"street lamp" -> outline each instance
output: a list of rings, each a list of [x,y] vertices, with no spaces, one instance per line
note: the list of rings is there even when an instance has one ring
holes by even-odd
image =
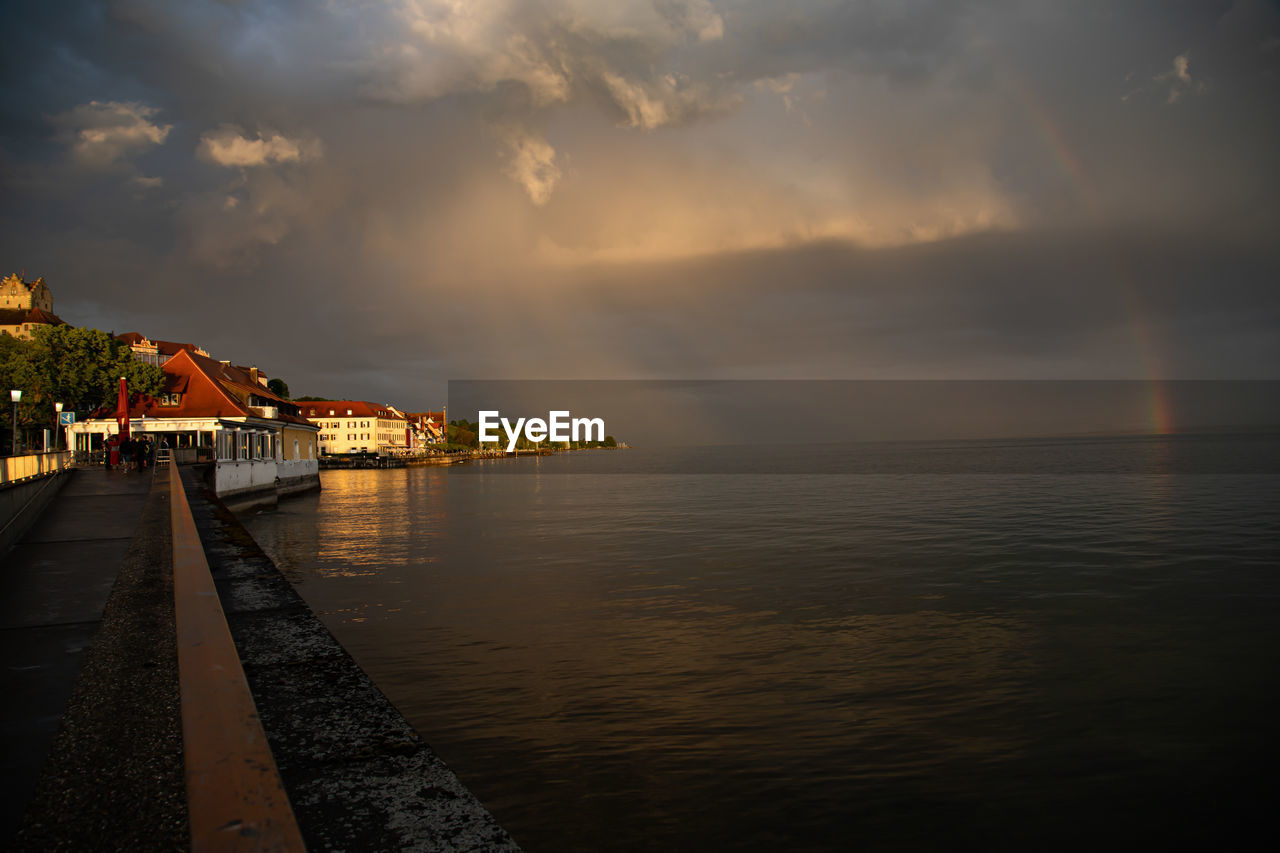
[[[60,449],[60,438],[62,429],[61,416],[64,406],[63,402],[55,402],[55,409],[56,414],[55,423],[55,452]]]
[[[20,390],[15,389],[11,391],[11,399],[13,406],[13,423],[12,456],[18,456],[18,430],[17,407],[23,392]]]

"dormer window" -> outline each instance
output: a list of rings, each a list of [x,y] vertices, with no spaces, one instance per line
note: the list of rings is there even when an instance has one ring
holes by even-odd
[[[160,406],[177,406],[181,404],[181,400],[182,394],[178,392],[167,392],[160,395]]]

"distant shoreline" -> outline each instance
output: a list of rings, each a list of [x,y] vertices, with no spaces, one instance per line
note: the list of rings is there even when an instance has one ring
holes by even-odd
[[[618,450],[631,449],[629,445],[621,444],[616,447],[562,448],[549,448],[534,450],[518,450],[511,453],[500,450],[478,450],[422,456],[379,456],[319,457],[319,470],[348,470],[367,469],[371,470],[413,467],[444,466],[466,463],[477,460],[491,460],[512,459],[601,450]]]

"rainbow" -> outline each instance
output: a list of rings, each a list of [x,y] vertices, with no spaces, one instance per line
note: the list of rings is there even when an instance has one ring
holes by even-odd
[[[1147,404],[1150,433],[1167,436],[1176,430],[1157,332],[1151,318],[1152,314],[1143,303],[1137,277],[1122,259],[1117,268],[1123,287],[1136,353],[1140,363],[1141,379],[1147,386]],[[1098,196],[1088,170],[1071,145],[1060,123],[1055,120],[1042,99],[1038,97],[1009,61],[1003,61],[988,42],[989,54],[1003,72],[1018,102],[1048,152],[1055,166],[1070,182],[1090,218],[1097,220],[1101,211]]]

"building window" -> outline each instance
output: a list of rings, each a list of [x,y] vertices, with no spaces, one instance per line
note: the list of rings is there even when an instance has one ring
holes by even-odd
[[[160,406],[178,406],[181,402],[182,394],[178,392],[169,393],[168,392],[160,394]]]

